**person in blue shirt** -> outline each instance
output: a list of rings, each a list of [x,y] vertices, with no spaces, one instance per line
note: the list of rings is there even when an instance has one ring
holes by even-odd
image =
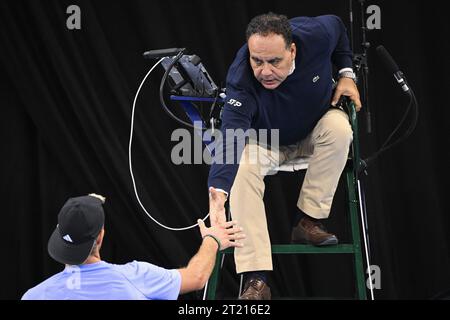
[[[216,146],[214,160],[210,169],[208,186],[220,192],[220,196],[210,200],[211,225],[226,221],[224,205],[230,195],[230,214],[247,230],[243,248],[235,249],[236,272],[244,275],[244,289],[240,299],[271,299],[271,294],[266,280],[267,272],[272,270],[271,244],[267,227],[263,198],[264,194],[264,177],[274,171],[279,165],[299,157],[309,157],[309,164],[297,203],[298,213],[292,233],[292,241],[320,246],[338,244],[337,236],[326,231],[320,220],[328,218],[332,202],[340,176],[346,163],[353,135],[346,113],[335,106],[342,96],[348,96],[355,104],[358,112],[362,107],[352,68],[352,55],[345,27],[341,19],[333,15],[313,17],[298,17],[288,20],[286,16],[270,13],[253,18],[246,29],[247,42],[238,52],[228,72],[226,84],[226,101],[222,115],[222,127],[223,143]],[[276,131],[278,139],[264,144],[258,139],[248,139],[240,149],[238,138],[230,140],[226,132],[240,130]],[[224,160],[230,151],[238,150],[233,163]],[[333,79],[334,67],[339,77],[336,85]]]
[[[48,251],[51,257],[61,263],[66,265],[65,269],[27,291],[21,299],[26,300],[156,300],[174,300],[181,294],[202,289],[211,274],[215,261],[217,251],[230,247],[238,247],[242,245],[237,241],[244,237],[241,230],[234,221],[207,228],[202,220],[198,221],[203,241],[198,251],[185,268],[168,270],[146,262],[135,261],[121,265],[112,264],[101,260],[100,251],[105,232],[104,227],[104,213],[102,205],[105,201],[104,197],[94,194],[72,198],[68,199],[60,211],[58,218],[58,224],[48,242]],[[217,197],[216,193],[212,190],[211,197]]]

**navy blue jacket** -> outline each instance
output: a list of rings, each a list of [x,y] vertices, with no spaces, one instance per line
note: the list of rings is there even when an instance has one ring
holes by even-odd
[[[331,101],[332,87],[333,65],[339,70],[352,67],[352,55],[344,24],[337,16],[327,15],[316,17],[299,17],[291,19],[293,40],[297,47],[296,64],[295,71],[274,90],[265,89],[254,77],[249,60],[248,46],[244,45],[238,52],[234,61],[228,71],[226,86],[227,102],[223,108],[221,132],[225,135],[225,129],[279,129],[279,145],[288,145],[296,143],[305,138],[313,129],[318,121],[328,109]],[[208,185],[229,192],[234,181],[238,168],[237,161],[232,164],[217,164],[213,162],[210,169]],[[216,148],[216,156],[221,157],[223,152]],[[240,159],[241,154],[237,153],[234,159]]]

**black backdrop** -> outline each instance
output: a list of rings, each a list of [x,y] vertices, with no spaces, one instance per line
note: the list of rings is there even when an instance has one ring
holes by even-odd
[[[150,1],[49,1],[0,1],[1,146],[1,212],[0,235],[2,252],[0,298],[17,299],[29,288],[63,268],[49,258],[46,249],[47,240],[55,225],[58,211],[68,197],[96,191],[106,196],[106,237],[101,256],[108,261],[120,264],[134,259],[148,261],[169,268],[184,266],[199,246],[200,240],[197,230],[174,232],[164,230],[148,219],[136,203],[128,170],[128,144],[132,101],[139,83],[152,64],[140,56],[145,50],[170,47],[187,47],[202,58],[216,82],[222,81],[236,51],[243,43],[246,24],[256,14],[272,11],[292,16],[304,15],[337,14],[348,24],[348,1]],[[368,32],[373,48],[382,43],[390,50],[414,87],[420,104],[420,119],[416,131],[408,141],[385,155],[371,167],[365,180],[373,264],[381,266],[381,289],[376,291],[376,297],[387,299],[430,298],[450,287],[450,217],[444,193],[449,189],[446,171],[449,161],[448,117],[449,29],[450,22],[438,2],[422,1],[367,1],[381,7],[383,29]],[[172,226],[185,226],[203,216],[208,209],[206,184],[208,169],[206,165],[175,166],[171,163],[170,152],[175,143],[170,141],[171,132],[179,126],[162,111],[157,96],[161,72],[147,82],[137,104],[133,162],[140,196],[147,209],[158,219]],[[275,258],[275,271],[270,278],[274,297],[349,296],[353,290],[351,260],[347,257],[327,257],[305,256]],[[363,155],[369,155],[383,142],[405,110],[405,101],[371,49],[370,54],[370,82],[374,134],[364,134],[365,124],[361,121]],[[302,177],[300,173],[278,175],[267,179],[266,200],[271,237],[274,243],[288,242],[291,220]],[[342,184],[336,197],[329,228],[348,240]],[[237,280],[231,259],[227,259],[220,289],[222,298],[237,295]],[[81,30],[71,31],[66,28],[66,8],[71,4],[80,5],[82,15]],[[200,294],[190,294],[181,298],[196,299]],[[354,1],[355,10],[359,16],[359,2]],[[359,20],[354,34],[360,35]],[[355,49],[360,52],[357,37]]]

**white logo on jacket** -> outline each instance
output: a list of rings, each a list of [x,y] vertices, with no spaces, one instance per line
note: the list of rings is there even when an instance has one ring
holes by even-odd
[[[242,106],[242,103],[234,99],[230,99],[227,103],[233,106],[238,107]]]

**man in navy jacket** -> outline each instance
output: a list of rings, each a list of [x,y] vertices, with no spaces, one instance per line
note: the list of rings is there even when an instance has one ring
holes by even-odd
[[[245,228],[247,237],[242,248],[235,249],[236,272],[245,274],[245,284],[241,299],[271,299],[270,290],[266,282],[266,272],[272,270],[272,257],[263,201],[264,189],[264,177],[284,162],[300,157],[309,157],[309,165],[297,204],[299,212],[292,234],[292,241],[320,246],[338,244],[338,238],[325,230],[319,220],[328,218],[333,197],[346,162],[352,137],[352,131],[345,111],[333,107],[342,95],[350,97],[360,111],[361,104],[352,67],[352,55],[345,27],[338,17],[331,15],[315,17],[299,17],[289,20],[285,16],[271,13],[254,17],[246,29],[247,42],[239,51],[227,74],[227,99],[222,116],[223,145],[216,145],[214,162],[211,167],[208,183],[211,191],[221,194],[210,199],[211,225],[225,221],[224,205],[229,195],[231,215]],[[277,139],[266,143],[253,139],[247,139],[244,148],[236,153],[233,163],[224,160],[225,155],[238,147],[242,140],[228,138],[226,131],[237,129],[248,130],[254,129],[260,134],[267,130],[269,137],[275,131]],[[333,65],[339,72],[339,79],[333,96]]]

